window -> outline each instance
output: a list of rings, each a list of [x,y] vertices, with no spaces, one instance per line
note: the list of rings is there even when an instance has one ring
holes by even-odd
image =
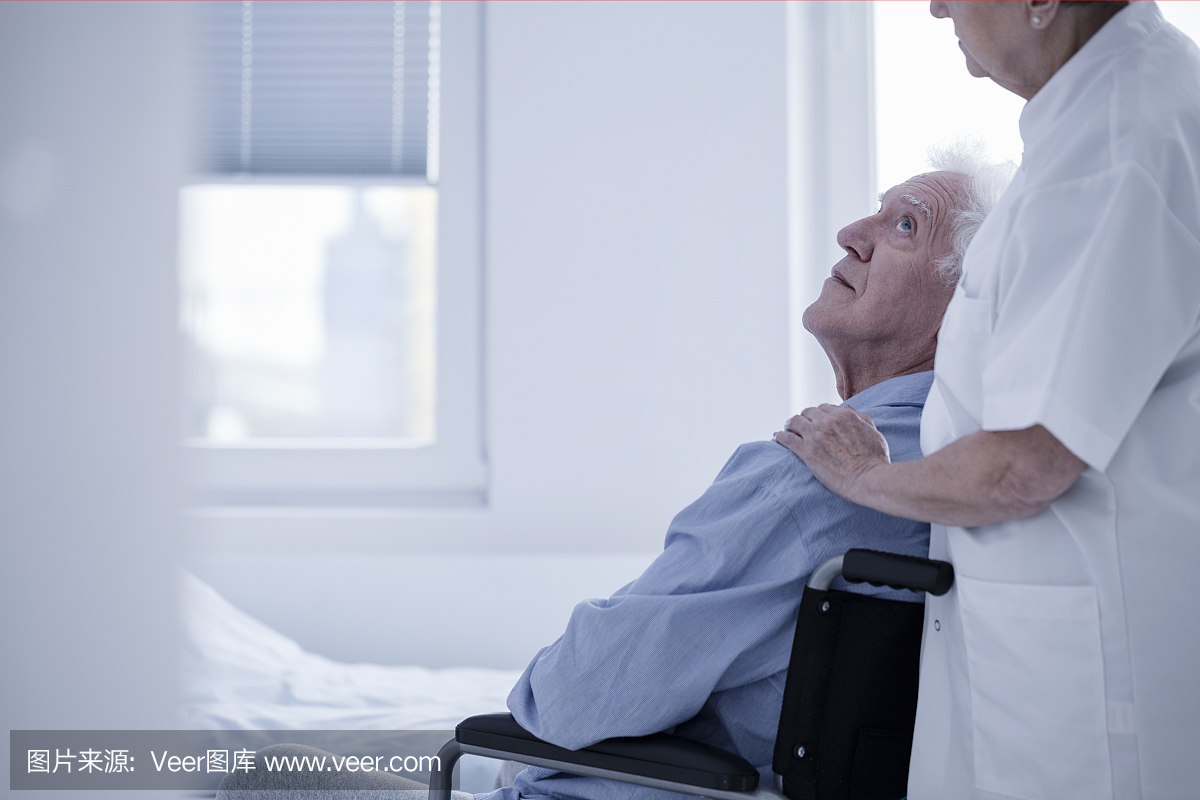
[[[985,79],[972,78],[967,72],[950,21],[933,19],[924,0],[892,0],[870,3],[787,3],[787,65],[789,152],[789,286],[792,407],[797,409],[838,400],[824,353],[801,326],[802,313],[842,254],[834,238],[841,227],[876,210],[878,193],[929,169],[925,156],[928,146],[959,135],[982,137],[993,157],[1020,161],[1022,150],[1018,121],[1025,101]],[[1200,40],[1200,1],[1160,3],[1163,16],[1195,40]]]
[[[838,402],[836,388],[824,350],[802,327],[802,312],[818,295],[832,265],[845,255],[835,240],[839,228],[872,212],[875,206],[875,144],[870,3],[786,3],[787,49],[789,276],[791,367],[791,406],[797,410],[827,402]]]
[[[969,76],[950,21],[932,19],[927,2],[889,0],[874,3],[876,127],[878,192],[929,169],[924,156],[929,145],[959,135],[977,136],[987,144],[992,157],[1020,163],[1023,148],[1019,131],[1019,117],[1026,101],[989,80]],[[1200,34],[1200,2],[1171,2],[1158,5],[1166,19],[1195,40]]]
[[[245,2],[200,3],[201,172],[181,195],[181,321],[185,350],[183,432],[196,504],[202,507],[330,508],[483,505],[487,479],[482,444],[480,315],[480,13],[476,3],[403,2]]]
[[[436,191],[433,187],[216,185],[188,186],[183,195],[185,257],[182,267],[183,327],[189,347],[185,380],[184,436],[189,442],[239,444],[261,439],[391,439],[398,446],[424,446],[435,442]]]
[[[1022,150],[1018,122],[1025,101],[990,81],[969,76],[950,21],[932,18],[927,1],[874,2],[875,84],[877,163],[877,191],[882,192],[914,175],[930,170],[925,155],[930,145],[962,135],[982,138],[994,159],[1009,159],[1019,164]]]

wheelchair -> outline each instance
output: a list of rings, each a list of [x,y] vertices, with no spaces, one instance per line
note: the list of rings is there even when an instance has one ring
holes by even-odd
[[[453,767],[463,753],[512,760],[578,775],[597,777],[722,800],[900,800],[905,796],[916,708],[924,604],[879,598],[829,588],[835,579],[942,595],[954,585],[953,567],[945,562],[854,548],[824,563],[811,576],[802,595],[773,756],[775,787],[759,787],[759,771],[742,757],[707,744],[664,733],[641,737],[612,738],[573,752],[538,739],[518,725],[510,713],[473,716],[457,725],[454,738],[439,751],[440,768],[431,775],[429,800],[449,800]]]

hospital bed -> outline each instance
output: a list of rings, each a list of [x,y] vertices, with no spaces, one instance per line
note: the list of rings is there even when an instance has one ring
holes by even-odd
[[[199,730],[292,731],[430,731],[427,751],[431,756],[459,720],[474,714],[505,709],[505,699],[522,670],[463,667],[433,669],[421,666],[338,662],[305,650],[295,641],[232,605],[210,586],[187,571],[179,575],[184,630],[182,659],[184,700],[181,715],[184,727]],[[464,764],[459,777],[463,789],[484,792],[492,788],[499,765],[486,759],[473,759]],[[322,737],[323,746],[336,750],[335,738]]]
[[[953,567],[944,562],[865,550],[852,550],[825,563],[813,573],[802,595],[773,760],[775,786],[759,787],[759,772],[742,757],[705,744],[664,733],[646,737],[609,739],[573,752],[536,738],[518,725],[510,713],[478,715],[463,720],[439,754],[441,769],[431,776],[429,800],[449,800],[452,770],[462,754],[479,755],[721,800],[894,800],[905,797],[915,715],[923,605],[830,589],[834,578],[942,595],[953,585]]]

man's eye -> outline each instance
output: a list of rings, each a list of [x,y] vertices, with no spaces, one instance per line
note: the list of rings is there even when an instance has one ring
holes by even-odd
[[[906,233],[913,231],[913,221],[909,218],[905,217],[899,221],[896,227],[899,230]]]

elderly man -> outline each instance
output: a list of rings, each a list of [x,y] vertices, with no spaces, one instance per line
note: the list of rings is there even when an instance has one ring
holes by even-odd
[[[535,735],[567,748],[583,747],[609,737],[645,735],[665,730],[740,753],[768,777],[798,604],[807,575],[827,558],[857,546],[925,556],[930,526],[893,517],[845,502],[821,485],[798,458],[778,443],[763,441],[739,447],[704,495],[674,518],[667,533],[664,553],[638,578],[608,599],[578,604],[562,637],[535,656],[507,700],[516,719]],[[883,194],[879,211],[840,230],[837,240],[846,253],[804,315],[804,326],[820,341],[835,371],[839,393],[849,406],[870,415],[889,443],[893,460],[917,459],[920,413],[931,382],[937,334],[968,240],[995,198],[952,157],[947,170],[917,176]],[[671,793],[532,767],[518,775],[515,785],[486,796],[490,800],[544,797],[602,800]],[[392,775],[373,774],[361,788],[408,788],[414,785]],[[222,788],[269,788],[270,774],[253,775],[225,783]],[[351,776],[317,776],[319,785],[349,789]],[[919,600],[910,593],[842,585],[838,588]]]
[[[638,578],[608,599],[578,604],[561,639],[538,653],[507,700],[516,720],[539,737],[572,749],[614,736],[636,736],[667,730],[739,753],[758,768],[770,786],[771,760],[799,599],[808,574],[824,560],[856,546],[920,556],[927,554],[929,526],[885,515],[841,500],[818,483],[800,460],[774,441],[740,446],[705,494],[672,520],[662,555]],[[846,252],[803,317],[804,326],[821,342],[835,372],[839,393],[849,406],[871,416],[888,441],[893,461],[918,458],[920,413],[931,382],[938,327],[954,287],[955,270],[972,231],[955,238],[954,219],[988,204],[971,192],[971,180],[963,173],[941,171],[915,177],[884,194],[879,211],[840,230],[837,242]],[[669,793],[531,767],[517,777],[515,786],[490,795],[489,800],[547,797],[601,800]],[[872,593],[919,599],[907,593],[867,588]]]

